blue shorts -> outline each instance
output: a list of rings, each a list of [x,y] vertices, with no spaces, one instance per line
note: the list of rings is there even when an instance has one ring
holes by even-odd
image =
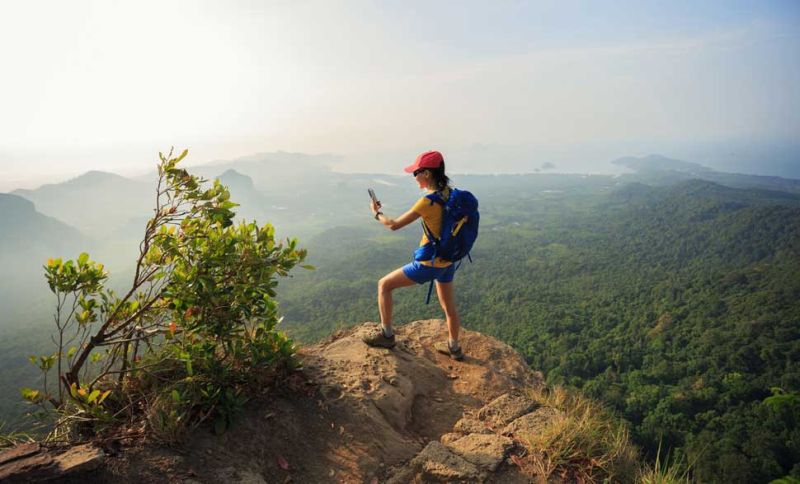
[[[423,284],[432,280],[442,283],[449,283],[453,280],[456,269],[456,264],[452,264],[447,267],[435,267],[423,265],[417,261],[414,261],[402,267],[403,273],[411,280],[419,284]]]

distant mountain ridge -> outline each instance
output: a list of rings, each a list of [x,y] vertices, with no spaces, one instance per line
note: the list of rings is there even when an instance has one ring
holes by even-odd
[[[689,162],[670,158],[656,154],[652,154],[644,157],[637,157],[629,156],[616,159],[611,162],[613,164],[626,167],[637,171],[660,170],[671,170],[694,174],[709,172],[714,170],[710,168],[697,163]]]
[[[252,178],[246,175],[244,175],[231,168],[222,173],[218,178],[222,184],[231,187],[236,187],[240,189],[245,189],[250,190],[254,189],[254,184]]]
[[[154,191],[153,186],[112,173],[97,171],[90,171],[80,176],[58,184],[48,184],[32,190],[16,190],[12,193],[32,201],[41,213],[55,217],[93,236],[101,236],[125,224],[130,218],[139,216],[152,210]]]
[[[217,177],[222,184],[228,187],[230,191],[232,199],[239,205],[236,210],[236,218],[239,220],[266,220],[269,213],[269,208],[271,204],[269,197],[255,187],[253,179],[249,176],[241,173],[233,168],[229,168]]]
[[[22,196],[28,198],[28,197],[56,194],[69,190],[82,189],[89,189],[99,184],[127,184],[133,180],[114,173],[96,170],[91,170],[82,174],[59,183],[50,183],[42,185],[34,189],[20,189],[14,190],[10,193]]]
[[[635,172],[621,175],[620,179],[627,181],[635,181],[653,185],[670,185],[695,178],[709,181],[728,186],[740,188],[756,188],[800,193],[800,180],[773,176],[754,175],[717,171],[697,163],[688,162],[669,158],[659,155],[650,155],[643,157],[622,157],[611,162],[620,166],[625,166]]]
[[[735,201],[755,205],[768,205],[778,203],[792,205],[800,204],[800,193],[796,193],[758,188],[748,188],[732,187],[708,180],[692,178],[669,186],[654,188],[645,184],[637,182],[628,183],[613,191],[611,195],[612,200],[633,202],[638,201],[651,201],[668,198],[679,198],[683,197],[698,198],[714,198],[718,200]]]
[[[313,236],[332,226],[360,223],[364,220],[364,192],[367,187],[375,187],[386,209],[403,208],[406,201],[417,195],[416,185],[402,182],[402,176],[383,175],[377,180],[375,174],[349,174],[332,172],[331,167],[341,160],[337,156],[279,152],[256,154],[227,161],[186,167],[191,171],[208,179],[218,178],[230,187],[232,199],[238,201],[237,218],[272,223],[283,236]],[[33,190],[18,190],[13,193],[32,201],[39,212],[63,221],[95,239],[115,243],[117,247],[128,247],[138,241],[143,225],[152,213],[155,192],[152,179],[131,179],[112,173],[94,170],[59,184],[48,184]],[[654,154],[643,157],[623,157],[612,162],[630,168],[633,172],[618,176],[563,174],[491,175],[452,175],[455,184],[473,187],[479,197],[495,197],[505,193],[517,195],[531,190],[564,189],[577,186],[623,185],[636,182],[646,186],[670,186],[696,179],[736,188],[750,188],[800,194],[800,180],[719,172],[699,164]],[[634,196],[629,187],[627,195],[617,194],[621,198]],[[655,196],[654,192],[646,191],[645,197]]]
[[[0,193],[0,214],[7,214],[5,215],[8,219],[15,216],[20,217],[27,216],[36,211],[32,202],[20,196],[14,195],[12,194]]]
[[[36,236],[43,236],[41,242],[53,241],[55,245],[65,242],[85,242],[85,238],[74,228],[54,218],[46,216],[36,211],[34,204],[30,201],[17,195],[0,193],[0,225],[3,229],[0,233],[0,242],[15,240],[20,244],[13,249],[20,249],[41,243]],[[5,251],[1,252],[0,256],[7,253],[10,247],[4,247]]]
[[[194,166],[189,168],[192,172],[207,178],[217,177],[225,171],[232,169],[251,178],[255,187],[259,190],[273,194],[297,190],[292,185],[301,184],[310,184],[325,178],[334,178],[339,175],[332,172],[331,167],[342,159],[333,155],[310,155],[299,153],[275,152],[273,153],[261,153],[247,156],[228,161],[213,162],[208,164]]]
[[[0,279],[0,304],[5,316],[19,313],[16,309],[25,310],[21,307],[16,307],[16,302],[28,299],[29,293],[40,294],[47,289],[39,269],[51,257],[76,257],[80,250],[90,250],[93,244],[76,229],[54,218],[46,216],[36,211],[33,203],[17,195],[0,193],[0,264],[6,276]]]

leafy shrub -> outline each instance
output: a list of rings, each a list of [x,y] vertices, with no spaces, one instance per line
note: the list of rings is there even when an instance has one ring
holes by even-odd
[[[212,418],[217,432],[223,432],[251,393],[273,375],[293,365],[294,343],[275,328],[280,320],[274,299],[278,276],[285,276],[307,256],[294,239],[278,243],[272,225],[257,226],[256,222],[233,224],[234,204],[227,189],[216,180],[211,184],[176,166],[187,154],[186,150],[178,157],[160,155],[154,214],[146,226],[130,289],[121,297],[105,286],[108,272],[85,253],[73,260],[50,259],[45,268],[46,279],[56,299],[56,353],[31,359],[44,372],[43,390],[22,389],[24,398],[58,414],[54,435],[67,437],[73,431],[93,433],[118,426],[123,419],[143,418],[162,440],[175,440],[186,427]],[[47,377],[53,368],[58,375],[57,391],[51,394]]]

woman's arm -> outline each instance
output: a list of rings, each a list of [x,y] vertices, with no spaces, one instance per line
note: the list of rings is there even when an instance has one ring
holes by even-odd
[[[412,210],[407,211],[397,219],[392,219],[380,212],[380,204],[373,204],[372,207],[373,213],[377,213],[376,219],[389,229],[393,231],[397,230],[411,223],[418,219],[420,215]]]
[[[385,226],[394,231],[399,229],[417,220],[420,216],[419,214],[413,211],[409,210],[409,211],[400,216],[397,220],[389,218],[382,214],[378,216],[378,220]]]

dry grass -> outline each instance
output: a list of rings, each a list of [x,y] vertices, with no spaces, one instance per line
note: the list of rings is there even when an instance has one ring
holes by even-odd
[[[539,432],[519,436],[529,453],[524,459],[519,459],[522,469],[533,479],[544,482],[554,479],[576,482],[635,482],[639,474],[638,450],[630,443],[628,430],[619,419],[598,404],[576,393],[569,392],[560,387],[532,391],[530,396],[543,406],[553,408],[559,411]]]
[[[25,432],[11,431],[4,431],[5,427],[5,423],[0,421],[0,449],[24,443],[34,442],[34,438],[29,434]]]
[[[670,462],[668,455],[663,462],[661,459],[661,447],[660,443],[653,467],[646,466],[642,468],[640,473],[639,482],[643,484],[688,484],[693,482],[690,475],[691,465],[684,469],[681,460]]]

